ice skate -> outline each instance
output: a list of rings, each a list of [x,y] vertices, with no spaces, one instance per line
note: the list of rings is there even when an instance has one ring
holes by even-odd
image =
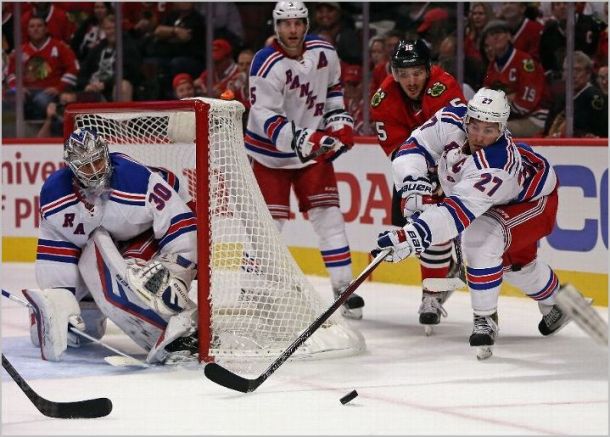
[[[568,324],[571,319],[569,317],[558,305],[544,305],[539,303],[539,308],[543,316],[538,326],[539,331],[542,335],[547,336],[554,334]]]
[[[495,338],[499,330],[498,325],[498,316],[496,311],[495,313],[489,316],[481,316],[474,313],[474,326],[473,331],[469,339],[470,346],[477,348],[477,360],[483,360],[492,356],[492,347],[495,342]]]
[[[363,313],[364,301],[362,297],[355,293],[352,293],[347,300],[342,306],[341,312],[344,317],[356,320],[362,319]],[[335,299],[339,297],[343,289],[333,289]]]
[[[194,362],[198,360],[199,346],[198,335],[198,331],[186,336],[179,337],[165,346],[165,350],[170,353],[164,363],[169,365],[190,362]]]
[[[451,293],[450,291],[432,292],[424,289],[422,295],[422,300],[418,311],[419,315],[419,323],[424,325],[424,331],[426,336],[432,335],[433,325],[439,324],[441,316],[446,317],[447,313],[442,305]]]

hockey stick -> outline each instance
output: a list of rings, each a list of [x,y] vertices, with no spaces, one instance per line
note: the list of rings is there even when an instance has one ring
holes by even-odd
[[[208,363],[204,368],[204,373],[207,378],[212,381],[227,388],[241,392],[246,393],[254,391],[282,365],[308,338],[312,336],[319,327],[333,314],[364,281],[392,250],[391,248],[386,248],[379,253],[372,261],[348,287],[342,292],[328,309],[323,313],[312,323],[282,352],[261,375],[254,379],[250,379],[242,377],[230,371],[216,363]]]
[[[107,398],[100,398],[71,402],[55,402],[43,398],[34,391],[11,364],[6,357],[2,353],[2,365],[6,371],[39,411],[46,416],[56,418],[95,418],[107,416],[112,410],[113,406],[111,400]]]
[[[461,238],[459,234],[452,240],[456,255],[456,264],[458,268],[457,275],[458,276],[445,278],[427,278],[422,281],[422,284],[424,288],[432,292],[438,292],[458,289],[466,287],[467,280],[466,279],[466,274],[463,260],[461,246]]]
[[[608,324],[591,306],[591,301],[586,298],[570,284],[565,284],[560,289],[555,298],[561,309],[566,312],[575,323],[596,342],[600,345],[604,346],[608,346]]]
[[[148,364],[129,355],[107,344],[99,339],[95,338],[80,330],[70,325],[69,330],[72,332],[100,345],[124,358],[116,359],[119,357],[104,357],[105,361],[114,366],[128,366],[149,367]],[[37,310],[27,301],[16,296],[4,289],[1,289],[1,295],[26,307],[33,311]]]

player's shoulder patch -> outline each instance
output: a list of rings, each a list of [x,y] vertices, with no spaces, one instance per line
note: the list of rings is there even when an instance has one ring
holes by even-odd
[[[438,97],[440,96],[446,91],[447,87],[444,83],[437,81],[432,86],[427,89],[427,94],[433,97]]]
[[[258,51],[255,55],[252,61],[250,69],[250,76],[262,75],[268,71],[272,65],[276,63],[280,59],[284,58],[283,54],[274,48],[272,44]]]
[[[371,99],[370,105],[374,108],[378,107],[385,98],[386,98],[387,94],[385,91],[380,88],[375,92],[375,93]]]
[[[604,101],[603,97],[599,94],[594,94],[591,101],[591,106],[594,110],[599,111],[603,109],[604,105]]]
[[[148,167],[126,155],[118,153],[111,153],[111,160],[113,168],[111,179],[112,188],[125,192],[143,194],[147,192],[148,183],[151,171]]]
[[[529,58],[527,58],[522,61],[524,71],[528,72],[529,73],[533,72],[535,69],[535,65],[533,59]]]

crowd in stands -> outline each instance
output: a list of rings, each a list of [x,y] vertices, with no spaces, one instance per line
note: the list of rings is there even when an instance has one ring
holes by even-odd
[[[115,2],[39,2],[21,3],[21,23],[14,23],[14,3],[2,1],[2,42],[3,102],[13,102],[16,83],[16,65],[13,29],[17,24],[22,31],[23,77],[25,92],[25,119],[42,121],[39,136],[60,135],[63,107],[72,101],[160,100],[202,95],[220,97],[225,92],[249,107],[248,84],[249,65],[255,52],[271,42],[274,36],[270,18],[274,3],[215,2],[213,10],[212,73],[206,71],[206,5],[198,2],[127,2],[121,4],[122,35],[116,35]],[[517,137],[565,137],[565,91],[567,2],[465,2],[464,93],[467,99],[482,86],[506,90],[511,106],[510,129]],[[370,3],[371,37],[368,46],[370,88],[362,89],[362,2],[315,2],[310,4],[310,31],[333,43],[341,60],[345,101],[356,122],[355,134],[370,133],[363,118],[363,107],[390,72],[388,59],[399,40],[423,38],[430,47],[434,62],[455,76],[457,72],[456,3]],[[608,2],[576,2],[575,6],[574,103],[574,137],[608,137]],[[115,89],[116,42],[119,36],[122,40],[123,79],[119,90]],[[212,89],[207,89],[210,74]],[[4,103],[3,110],[12,109]]]

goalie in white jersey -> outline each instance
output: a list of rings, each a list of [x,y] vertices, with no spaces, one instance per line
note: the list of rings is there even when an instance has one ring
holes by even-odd
[[[245,136],[245,146],[253,162],[253,170],[265,200],[279,229],[289,217],[289,195],[292,186],[298,199],[300,211],[306,212],[319,239],[319,245],[323,259],[329,273],[334,293],[338,295],[352,280],[351,257],[343,216],[339,208],[339,197],[332,160],[353,146],[353,119],[345,109],[340,74],[340,64],[334,47],[325,40],[307,33],[309,25],[307,7],[300,1],[279,1],[272,12],[276,37],[271,45],[257,52],[251,64],[249,85],[251,106]],[[344,316],[361,319],[364,302],[359,295],[352,294],[342,309]]]
[[[462,246],[467,266],[466,273],[474,316],[474,327],[470,340],[470,345],[485,348],[490,355],[498,329],[497,303],[503,278],[521,289],[537,302],[543,316],[538,328],[543,335],[553,334],[569,320],[556,303],[555,296],[559,288],[558,278],[548,265],[537,258],[537,242],[552,231],[557,213],[557,178],[549,163],[525,144],[515,144],[505,125],[511,109],[503,92],[482,87],[466,105],[444,107],[414,132],[396,153],[392,164],[394,182],[398,190],[402,189],[405,180],[416,180],[426,175],[427,169],[436,166],[444,197],[437,203],[431,203],[429,195],[435,188],[424,184],[412,184],[409,204],[419,212],[403,229],[381,233],[377,241],[379,248],[394,247],[387,260],[397,262],[438,242],[447,241],[462,233]]]
[[[179,181],[171,172],[147,167],[120,153],[109,153],[107,144],[93,129],[76,129],[64,144],[64,156],[67,166],[50,175],[43,185],[40,196],[41,221],[37,252],[36,273],[39,290],[24,290],[24,294],[36,310],[32,313],[31,339],[35,345],[40,346],[43,359],[57,361],[68,346],[79,347],[81,339],[68,331],[69,324],[97,338],[104,336],[107,317],[111,320],[139,345],[149,352],[148,362],[164,362],[169,358],[180,360],[193,357],[197,350],[196,304],[189,298],[188,291],[196,273],[197,250],[195,217],[187,202],[189,198]]]

